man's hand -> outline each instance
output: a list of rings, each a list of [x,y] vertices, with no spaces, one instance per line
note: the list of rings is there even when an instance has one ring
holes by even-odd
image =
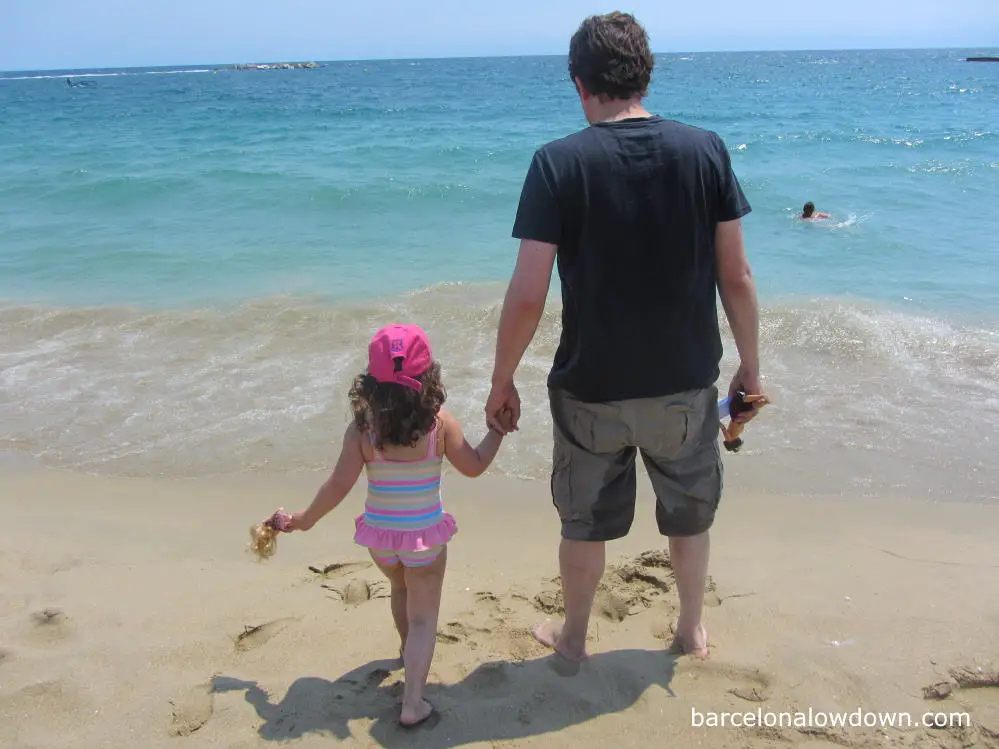
[[[762,391],[758,369],[752,369],[741,362],[739,367],[734,375],[729,388],[729,397],[734,397],[736,392],[741,391],[748,395],[761,395]],[[747,423],[755,417],[758,409],[753,408],[735,416],[733,420],[743,423]]]
[[[488,426],[504,434],[517,430],[521,411],[521,406],[519,394],[512,380],[505,383],[494,383],[486,403],[485,410],[486,418]]]
[[[508,407],[504,407],[499,412],[497,416],[498,426],[498,432],[504,437],[515,430],[513,423],[513,411]]]

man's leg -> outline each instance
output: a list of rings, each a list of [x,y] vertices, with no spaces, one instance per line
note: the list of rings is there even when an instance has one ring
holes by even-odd
[[[589,620],[595,594],[605,567],[605,542],[626,536],[634,517],[636,484],[634,460],[636,449],[627,445],[627,426],[621,422],[619,409],[612,405],[583,403],[559,391],[550,391],[554,431],[553,466],[551,485],[553,500],[562,522],[562,539],[559,549],[559,559],[565,615],[565,621],[550,620],[534,627],[532,631],[539,641],[554,649],[567,659],[577,661],[587,657],[586,642]]]
[[[670,555],[680,601],[680,612],[676,627],[676,645],[683,652],[705,657],[708,651],[707,633],[702,623],[704,591],[710,554],[709,530],[713,523],[722,492],[723,470],[718,442],[717,390],[709,389],[678,394],[643,407],[648,413],[643,419],[642,456],[657,496],[656,517],[660,533],[669,538]]]
[[[675,636],[677,644],[685,653],[706,657],[708,644],[707,635],[702,623],[704,592],[708,569],[710,545],[709,531],[685,537],[671,537],[669,541],[670,557],[676,581],[680,603],[680,612],[677,623]]]
[[[550,620],[534,627],[535,638],[569,660],[581,660],[587,657],[586,644],[589,620],[595,594],[605,567],[605,543],[562,539],[559,550],[559,558],[565,614],[565,622]]]

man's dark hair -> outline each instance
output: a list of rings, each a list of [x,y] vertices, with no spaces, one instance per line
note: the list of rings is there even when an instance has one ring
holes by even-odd
[[[646,31],[629,13],[613,12],[605,15],[592,16],[583,21],[571,40],[569,54],[569,75],[572,80],[579,78],[587,92],[596,96],[627,100],[637,96],[645,96],[651,79],[654,63]]]
[[[806,202],[803,208],[803,216],[809,217],[813,214],[815,210],[815,206],[813,202],[809,201],[810,202]]]

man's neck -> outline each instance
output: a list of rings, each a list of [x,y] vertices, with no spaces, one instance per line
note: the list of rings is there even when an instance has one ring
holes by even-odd
[[[652,116],[645,108],[640,98],[626,100],[613,100],[600,104],[596,109],[593,120],[594,124],[620,121],[630,119],[647,118]]]

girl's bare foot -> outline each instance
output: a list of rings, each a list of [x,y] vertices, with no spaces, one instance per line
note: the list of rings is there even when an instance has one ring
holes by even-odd
[[[584,643],[575,643],[563,642],[562,637],[563,621],[547,620],[544,622],[536,625],[530,630],[537,641],[553,650],[567,660],[577,663],[588,658]]]
[[[427,700],[423,699],[414,707],[410,707],[403,705],[400,715],[399,721],[400,725],[406,728],[412,728],[424,723],[434,715],[436,714],[436,710]]]

